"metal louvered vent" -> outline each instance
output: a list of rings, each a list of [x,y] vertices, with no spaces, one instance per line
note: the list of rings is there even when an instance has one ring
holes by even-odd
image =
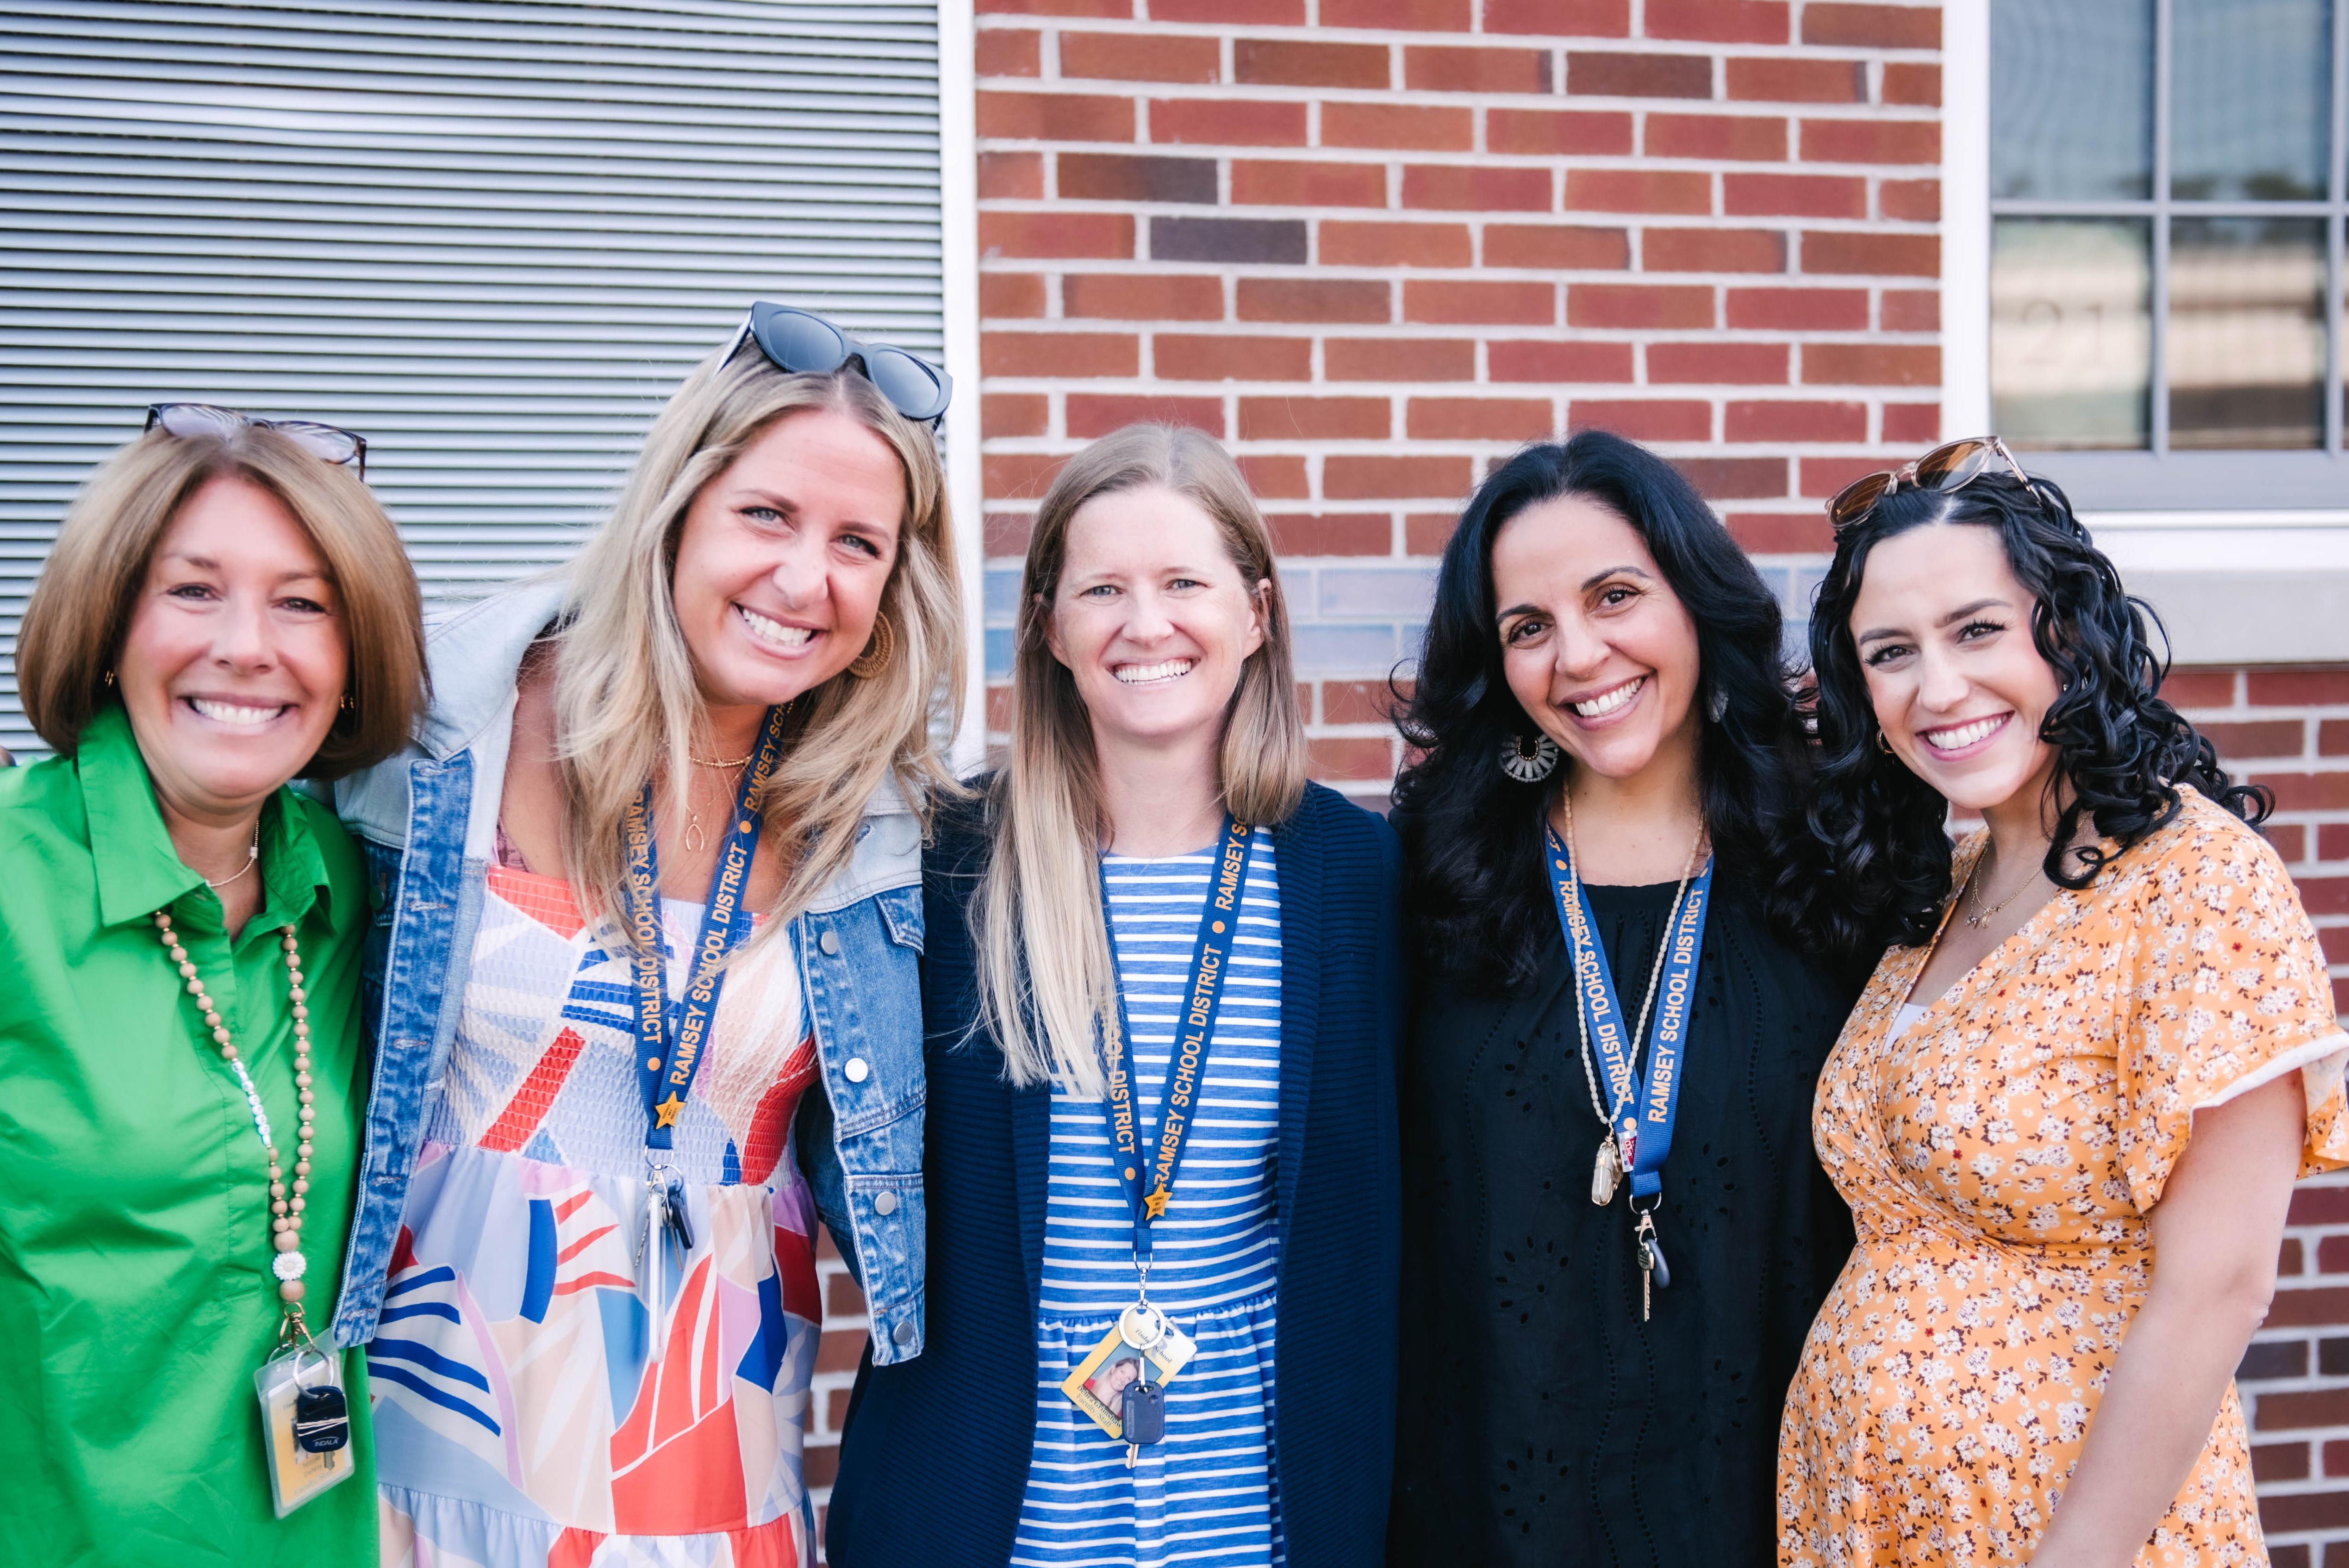
[[[0,16],[0,745],[37,750],[16,700],[13,651],[25,601],[71,496],[97,461],[139,431],[149,402],[191,399],[346,425],[369,438],[368,478],[401,528],[429,601],[467,597],[566,557],[608,503],[657,404],[758,296],[802,304],[937,358],[943,341],[936,5],[743,0],[624,0],[604,5],[411,0],[250,5],[46,0]]]

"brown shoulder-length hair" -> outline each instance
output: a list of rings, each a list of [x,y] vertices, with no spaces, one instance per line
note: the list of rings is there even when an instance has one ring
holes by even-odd
[[[243,426],[223,436],[178,437],[155,428],[119,450],[94,472],[68,511],[25,614],[16,655],[21,703],[34,728],[58,754],[72,755],[90,717],[113,696],[107,687],[155,549],[188,500],[214,478],[242,479],[271,493],[302,526],[324,560],[337,595],[348,660],[347,692],[354,707],[342,712],[299,776],[332,779],[386,759],[407,744],[429,697],[419,586],[394,526],[368,487],[347,468],[326,461],[266,426]]]

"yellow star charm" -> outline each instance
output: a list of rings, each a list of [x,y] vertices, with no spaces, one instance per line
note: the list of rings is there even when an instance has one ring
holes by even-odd
[[[673,1089],[667,1099],[655,1105],[657,1127],[667,1129],[675,1125],[684,1105]]]
[[[1163,1216],[1169,1200],[1169,1192],[1162,1186],[1149,1193],[1145,1199],[1145,1210],[1153,1221]]]

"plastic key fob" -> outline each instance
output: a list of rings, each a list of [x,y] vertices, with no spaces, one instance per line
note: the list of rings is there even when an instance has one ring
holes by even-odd
[[[1145,1446],[1164,1441],[1165,1428],[1165,1406],[1164,1385],[1138,1381],[1127,1386],[1122,1394],[1121,1433],[1130,1446]]]
[[[302,1389],[296,1396],[293,1430],[295,1447],[305,1453],[327,1453],[344,1449],[350,1439],[346,1396],[340,1387],[326,1386]]]

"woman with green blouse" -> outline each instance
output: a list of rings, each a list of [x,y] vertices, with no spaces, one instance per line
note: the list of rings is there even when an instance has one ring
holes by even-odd
[[[364,441],[323,425],[257,423],[230,410],[169,404],[93,477],[72,509],[26,614],[16,655],[25,711],[57,756],[0,778],[0,1562],[84,1564],[220,1563],[315,1568],[374,1560],[374,1515],[361,1362],[312,1334],[330,1315],[354,1193],[368,1072],[359,1019],[360,949],[371,918],[361,859],[328,810],[287,784],[337,776],[388,757],[405,741],[424,694],[418,590],[394,530],[363,482]]]

